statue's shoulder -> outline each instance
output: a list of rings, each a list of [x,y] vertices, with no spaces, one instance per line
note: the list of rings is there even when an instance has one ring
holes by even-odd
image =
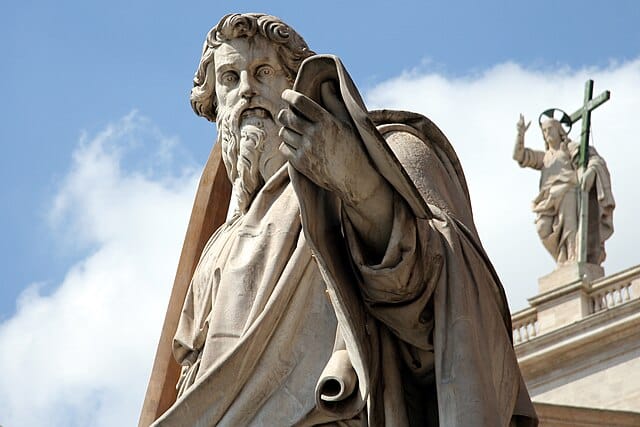
[[[391,134],[396,133],[399,137],[404,134],[403,140],[417,142],[419,139],[426,147],[425,154],[430,153],[434,153],[447,167],[457,179],[465,194],[468,194],[468,188],[462,166],[453,146],[436,124],[426,117],[420,114],[412,112],[395,110],[375,110],[369,112],[369,116],[380,132],[388,141]]]
[[[567,147],[569,152],[572,156],[577,154],[580,148],[580,144],[579,143],[572,140],[569,140],[567,143]]]
[[[580,143],[574,141],[570,141],[567,143],[567,147],[571,157],[573,159],[577,158],[579,156],[580,148]],[[588,148],[589,156],[592,157],[596,157],[601,158],[601,157],[595,147],[591,145],[590,144]]]
[[[409,176],[427,204],[434,206],[460,220],[471,230],[475,230],[472,215],[468,189],[462,167],[453,147],[441,130],[430,120],[423,115],[405,111],[384,110],[370,111],[369,116]]]

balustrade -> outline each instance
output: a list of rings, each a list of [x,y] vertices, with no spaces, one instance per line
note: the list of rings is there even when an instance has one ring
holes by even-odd
[[[512,320],[512,328],[514,345],[528,341],[536,337],[539,331],[539,328],[536,311],[527,312],[522,315],[518,316]]]

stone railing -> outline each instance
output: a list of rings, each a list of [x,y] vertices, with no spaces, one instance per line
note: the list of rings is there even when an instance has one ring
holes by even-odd
[[[592,283],[588,293],[591,313],[597,313],[601,311],[615,307],[640,297],[640,267],[634,267],[634,268],[626,270],[614,275],[606,277]]]
[[[539,328],[536,309],[532,307],[515,313],[512,317],[512,325],[513,341],[514,345],[520,344],[536,337],[539,331]]]
[[[577,282],[539,295],[528,300],[532,306],[512,314],[513,345],[523,344],[537,337],[590,316],[622,305],[626,303],[640,299],[640,265],[590,282]]]

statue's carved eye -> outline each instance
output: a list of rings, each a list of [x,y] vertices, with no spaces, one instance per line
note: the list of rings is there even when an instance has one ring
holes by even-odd
[[[231,85],[235,83],[239,80],[239,78],[238,74],[234,71],[227,71],[222,74],[221,78],[221,82],[227,85]]]
[[[268,78],[274,75],[275,71],[271,66],[267,65],[263,65],[258,68],[256,72],[256,77],[260,79]]]

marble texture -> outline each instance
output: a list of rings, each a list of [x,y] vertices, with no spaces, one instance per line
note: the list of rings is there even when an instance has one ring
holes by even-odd
[[[259,14],[234,14],[225,16],[208,34],[192,90],[194,112],[218,124],[218,143],[232,193],[227,221],[208,239],[199,256],[173,329],[172,354],[181,367],[177,399],[169,409],[142,411],[154,426],[323,425],[384,426],[435,425],[458,426],[535,426],[535,414],[520,375],[511,340],[510,315],[503,290],[475,230],[465,178],[454,149],[444,135],[426,116],[400,111],[368,111],[340,59],[330,55],[315,55],[294,30],[275,17]]]

